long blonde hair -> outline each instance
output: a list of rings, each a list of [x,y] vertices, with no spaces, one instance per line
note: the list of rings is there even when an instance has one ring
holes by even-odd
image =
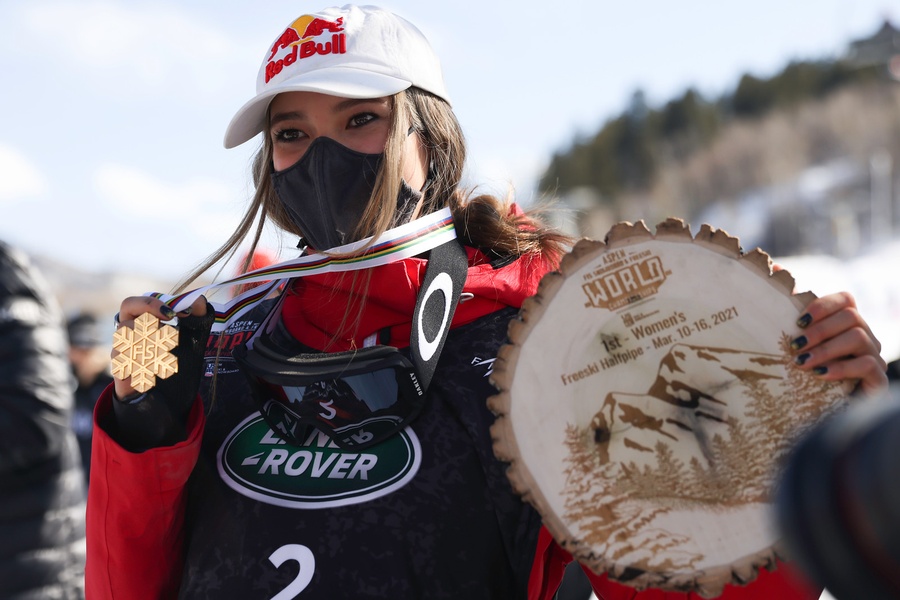
[[[473,194],[460,188],[466,156],[465,138],[451,107],[443,100],[418,88],[410,88],[391,97],[391,121],[382,163],[371,198],[353,235],[354,239],[376,238],[392,227],[399,225],[396,207],[402,179],[401,169],[404,143],[411,127],[421,138],[429,155],[428,176],[423,196],[412,215],[414,219],[449,206],[459,236],[465,244],[478,248],[492,258],[504,259],[530,254],[541,256],[555,264],[571,240],[565,235],[546,226],[535,215],[515,215],[510,212],[512,200],[487,194]],[[256,191],[237,228],[221,247],[185,277],[176,290],[183,291],[198,277],[224,259],[231,258],[247,237],[252,235],[248,257],[252,256],[268,219],[286,232],[302,236],[275,193],[272,178],[273,144],[269,135],[264,135],[262,145],[254,159],[252,169]]]

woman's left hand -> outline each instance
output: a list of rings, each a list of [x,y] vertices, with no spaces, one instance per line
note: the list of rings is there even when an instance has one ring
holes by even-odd
[[[887,388],[886,363],[880,355],[881,345],[859,313],[853,296],[845,291],[818,298],[810,303],[798,321],[798,325],[803,329],[803,333],[793,339],[791,345],[795,352],[795,362],[804,370],[811,371],[823,380],[834,381],[849,379],[858,380],[858,391],[866,395],[873,396],[881,393]]]

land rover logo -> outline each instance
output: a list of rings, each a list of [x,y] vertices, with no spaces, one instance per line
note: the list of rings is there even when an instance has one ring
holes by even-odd
[[[384,441],[362,451],[341,450],[323,434],[316,432],[300,447],[289,445],[273,434],[260,413],[256,412],[239,424],[224,441],[218,452],[218,470],[223,480],[237,492],[260,501],[284,507],[308,509],[333,507],[360,503],[380,497],[399,489],[411,480],[418,470],[421,460],[420,444],[414,432],[409,427]]]

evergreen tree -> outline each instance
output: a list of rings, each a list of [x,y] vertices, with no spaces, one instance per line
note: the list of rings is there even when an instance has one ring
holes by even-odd
[[[644,92],[637,90],[622,113],[609,119],[594,135],[574,141],[568,149],[554,153],[548,166],[539,179],[539,189],[544,193],[561,196],[576,188],[587,187],[595,190],[602,203],[614,206],[617,198],[625,193],[635,193],[652,189],[661,166],[667,159],[683,161],[711,144],[729,122],[760,118],[779,108],[789,109],[809,100],[819,99],[844,86],[879,79],[883,67],[852,68],[840,61],[797,61],[789,63],[780,73],[766,79],[748,74],[742,75],[733,91],[707,102],[695,89],[688,89],[681,97],[671,100],[658,109],[648,105]],[[697,209],[714,198],[688,198],[685,202],[697,204],[688,208]]]

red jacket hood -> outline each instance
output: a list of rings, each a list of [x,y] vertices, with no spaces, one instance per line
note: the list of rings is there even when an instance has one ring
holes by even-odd
[[[390,329],[389,345],[402,348],[409,344],[412,316],[418,292],[425,275],[427,259],[410,258],[356,273],[333,273],[306,277],[293,281],[285,299],[282,316],[287,329],[302,343],[313,348],[330,351],[341,351],[363,346],[363,340],[372,334]],[[504,307],[520,307],[524,299],[534,294],[541,278],[551,267],[545,259],[537,255],[523,256],[500,268],[492,266],[484,254],[474,248],[467,248],[469,267],[462,298],[452,321],[452,327],[458,327]]]

